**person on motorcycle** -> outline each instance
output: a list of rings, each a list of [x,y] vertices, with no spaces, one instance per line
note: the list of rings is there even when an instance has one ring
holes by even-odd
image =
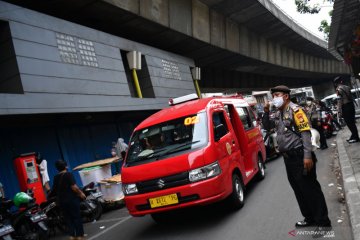
[[[320,149],[324,149],[328,148],[328,147],[325,134],[321,123],[322,123],[321,112],[320,107],[312,97],[307,97],[306,100],[306,105],[305,110],[308,118],[311,122],[312,127],[318,131],[320,135]]]
[[[264,137],[264,142],[268,143],[265,145],[269,145],[270,143],[270,137],[271,139],[276,153],[279,153],[278,146],[276,138],[276,134],[274,130],[275,128],[275,122],[273,118],[269,118],[269,121],[265,121],[263,120],[264,116],[264,113],[262,116],[262,126],[265,131],[266,131],[266,135]],[[270,112],[270,106],[267,102],[264,107],[264,111]],[[272,117],[274,114],[276,109],[274,108],[271,109]]]
[[[57,198],[57,202],[63,213],[69,229],[70,239],[78,239],[76,240],[84,239],[84,232],[82,220],[80,212],[80,199],[84,200],[86,197],[76,184],[74,177],[72,173],[67,171],[67,164],[64,160],[59,160],[55,162],[56,169],[60,172],[54,176],[54,181],[53,188],[47,197],[50,198],[56,196]]]

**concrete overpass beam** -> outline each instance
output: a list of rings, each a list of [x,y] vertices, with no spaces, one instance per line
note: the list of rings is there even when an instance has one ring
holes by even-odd
[[[236,22],[229,20],[231,19],[226,19],[226,48],[231,51],[235,52],[239,52],[239,28]]]
[[[267,41],[267,58],[269,63],[276,64],[276,56],[275,43],[274,45],[273,41]]]
[[[265,61],[263,62],[267,62],[268,60],[268,54],[267,47],[268,49],[267,40],[265,38],[261,37],[260,38],[259,44],[260,46],[260,60]]]
[[[299,58],[300,63],[299,66],[300,70],[304,70],[305,68],[305,57],[303,53],[301,52],[300,51]]]
[[[288,51],[288,48],[287,48],[283,46],[281,48],[281,52],[282,60],[281,65],[285,67],[289,67]]]
[[[247,56],[250,56],[250,38],[248,29],[246,27],[240,26],[239,31],[240,39],[239,37],[240,45],[240,54]]]
[[[139,0],[103,0],[103,1],[111,4],[122,9],[129,11],[138,15],[139,15],[140,6],[139,5]]]
[[[252,32],[250,32],[250,57],[257,59],[259,59],[259,40],[257,35]]]
[[[276,51],[275,49],[276,55],[276,63],[277,65],[281,65],[282,63],[282,55],[281,53],[282,49],[280,44],[278,42],[276,45]]]
[[[225,23],[225,19],[223,15],[218,13],[214,10],[210,10],[210,40],[212,45],[218,46],[222,48],[226,48],[226,35],[225,31],[226,27]]]
[[[193,24],[192,28],[193,32],[193,37],[208,43],[210,43],[210,27],[209,14],[209,10],[208,6],[198,0],[193,0],[192,3],[192,14]]]
[[[190,0],[173,0],[169,1],[169,14],[170,18],[169,20],[170,28],[190,36],[192,35],[192,1]]]
[[[295,68],[294,59],[294,51],[292,49],[288,49],[288,66],[292,68]]]
[[[295,51],[294,52],[294,68],[296,69],[300,69],[300,56],[299,52]]]
[[[168,0],[140,0],[140,15],[152,21],[156,22],[165,26],[169,26],[169,5]]]

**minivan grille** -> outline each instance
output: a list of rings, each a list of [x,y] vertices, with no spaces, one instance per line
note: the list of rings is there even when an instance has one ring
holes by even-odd
[[[185,172],[178,174],[164,177],[150,180],[147,181],[139,182],[136,184],[138,191],[138,193],[145,193],[152,192],[184,185],[190,183],[189,178],[189,174],[188,172]]]

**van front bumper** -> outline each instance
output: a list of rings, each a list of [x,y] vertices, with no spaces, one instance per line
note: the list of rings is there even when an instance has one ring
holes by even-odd
[[[125,197],[125,202],[130,214],[133,216],[141,216],[154,213],[166,211],[198,205],[203,205],[213,203],[224,199],[231,193],[232,189],[232,184],[225,184],[222,174],[213,178],[185,185],[167,189],[158,191],[141,194],[131,195]],[[148,199],[164,196],[171,194],[177,194],[178,199],[179,203],[160,207],[153,208],[152,209]]]

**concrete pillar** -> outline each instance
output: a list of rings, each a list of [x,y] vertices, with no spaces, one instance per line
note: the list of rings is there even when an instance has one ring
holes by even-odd
[[[260,60],[264,61],[264,62],[268,61],[268,56],[267,47],[268,47],[266,39],[262,37],[260,37],[259,46],[260,44]]]
[[[210,27],[209,10],[208,6],[198,0],[193,0],[192,3],[192,11],[193,27],[192,25],[193,33],[193,37],[208,43],[210,43]]]
[[[150,20],[165,26],[169,26],[169,7],[168,0],[140,0],[140,15]]]
[[[235,52],[239,52],[239,28],[236,22],[229,20],[231,19],[226,19],[226,48],[231,51]]]
[[[170,28],[190,36],[192,35],[192,1],[190,0],[170,0],[169,3]]]
[[[139,15],[139,8],[140,10],[139,4],[139,0],[102,0],[104,1],[122,9],[132,12],[138,15]]]
[[[214,10],[210,10],[210,38],[211,44],[212,44],[219,47],[224,48],[226,47],[226,35],[225,31],[226,27],[225,23],[225,19],[223,15],[218,13]]]
[[[247,28],[243,26],[240,26],[239,29],[239,36],[240,34],[239,41],[239,46],[240,54],[247,56],[250,56],[250,40],[249,32]]]

